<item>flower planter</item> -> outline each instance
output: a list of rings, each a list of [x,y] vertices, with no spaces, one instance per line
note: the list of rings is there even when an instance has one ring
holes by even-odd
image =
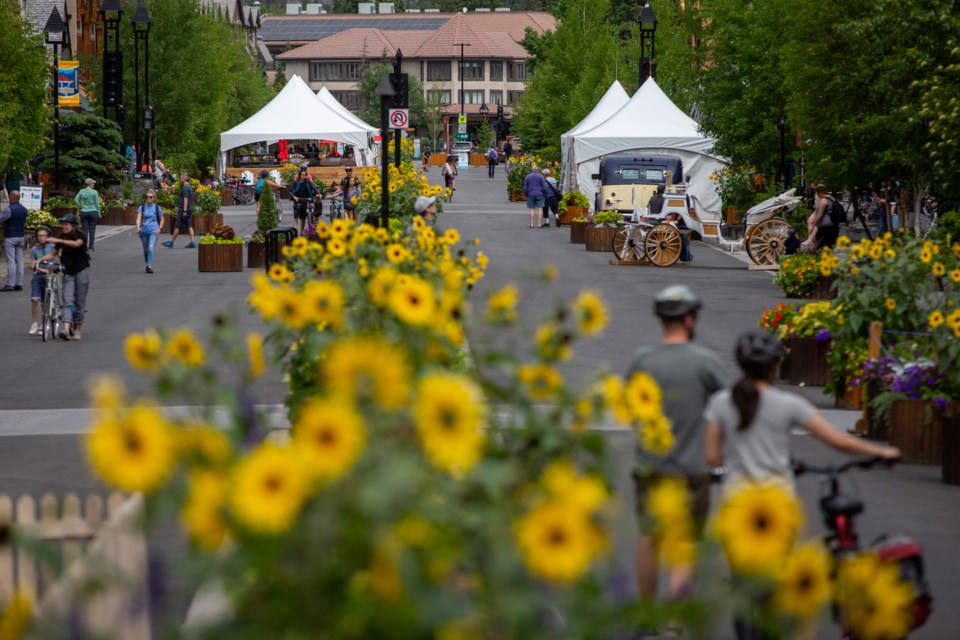
[[[901,449],[903,463],[918,464],[937,465],[941,464],[942,448],[942,434],[941,413],[931,401],[906,399],[894,402],[891,409],[889,443]]]
[[[570,242],[576,244],[584,244],[586,231],[589,223],[587,222],[570,222]]]
[[[136,225],[136,221],[138,213],[137,206],[132,205],[128,206],[123,209],[123,225]]]
[[[232,190],[225,187],[221,187],[220,194],[221,192],[221,206],[229,206],[233,204],[233,195]]]
[[[861,386],[851,387],[844,384],[843,391],[835,396],[834,402],[836,408],[852,410],[862,410],[863,406],[863,390]]]
[[[514,189],[510,189],[510,201],[513,202],[526,201],[527,199],[525,195],[520,191]]]
[[[243,271],[243,244],[198,244],[198,268],[200,272],[236,272]]]
[[[104,210],[104,212],[99,219],[97,224],[103,226],[122,226],[124,223],[124,207],[109,207]]]
[[[223,224],[223,214],[217,214],[203,215],[195,213],[193,217],[193,221],[195,233],[199,235],[203,235],[211,232],[216,225]]]
[[[829,300],[837,298],[837,292],[831,289],[837,278],[836,274],[830,276],[820,276],[817,281],[816,287],[813,296],[815,299],[824,300]]]
[[[52,209],[52,215],[58,219],[58,220],[64,216],[69,215],[74,215],[79,217],[79,210],[75,208],[69,207],[56,207]]]
[[[261,242],[252,242],[247,245],[247,268],[263,268],[265,265],[265,243]]]
[[[820,341],[812,337],[792,337],[784,340],[784,344],[788,352],[789,363],[786,368],[788,373],[788,381],[790,385],[822,386],[826,385],[830,378],[830,368],[827,361],[827,355],[830,345],[829,341]]]
[[[588,251],[604,252],[612,250],[613,243],[613,239],[617,231],[617,227],[587,227],[585,235],[585,249]]]
[[[954,412],[950,415],[945,415],[941,417],[942,440],[941,445],[941,476],[943,484],[960,485],[960,413]]]
[[[588,207],[585,207],[568,205],[564,213],[561,215],[560,220],[561,224],[571,224],[573,219],[579,217],[586,217],[588,212]]]

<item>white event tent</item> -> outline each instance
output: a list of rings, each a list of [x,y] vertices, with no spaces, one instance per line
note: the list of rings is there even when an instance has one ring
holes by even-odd
[[[283,89],[266,105],[254,115],[221,135],[221,141],[218,176],[226,165],[226,152],[237,147],[262,141],[313,139],[331,140],[353,145],[358,165],[368,165],[373,163],[372,145],[375,129],[355,117],[349,119],[342,113],[318,97],[299,76],[294,75],[287,82]]]
[[[700,133],[698,124],[678,108],[651,78],[646,81],[628,102],[607,119],[592,128],[580,131],[572,136],[572,155],[576,173],[576,187],[587,195],[592,204],[597,182],[590,176],[599,172],[600,157],[605,155],[637,152],[678,156],[682,160],[687,192],[697,197],[702,207],[709,211],[720,212],[721,201],[709,176],[726,164],[724,160],[711,154],[715,140]],[[564,156],[565,163],[570,164],[570,156]],[[572,169],[564,169],[564,176]]]
[[[366,123],[338,101],[326,87],[322,87],[316,94],[317,98],[324,104],[348,120],[369,133],[374,136],[379,136],[379,129],[371,126]]]
[[[605,121],[614,114],[625,104],[629,101],[630,97],[619,82],[615,80],[591,112],[570,130],[561,135],[561,156],[564,168],[561,183],[564,191],[578,188],[577,180],[576,163],[573,153],[575,137],[582,132],[589,130]]]

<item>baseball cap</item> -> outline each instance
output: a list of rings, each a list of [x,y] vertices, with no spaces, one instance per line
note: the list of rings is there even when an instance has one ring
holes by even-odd
[[[426,210],[430,206],[434,204],[436,200],[436,196],[419,196],[415,202],[414,209],[417,214],[422,215]]]

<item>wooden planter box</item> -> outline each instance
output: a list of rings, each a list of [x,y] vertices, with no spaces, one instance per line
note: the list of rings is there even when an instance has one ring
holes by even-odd
[[[863,390],[862,386],[854,387],[845,386],[842,392],[835,396],[835,407],[840,409],[857,410],[862,410],[863,406]]]
[[[950,415],[941,416],[942,443],[941,448],[941,475],[943,484],[960,485],[960,413],[956,412]]]
[[[126,225],[135,226],[138,213],[137,207],[132,205],[124,208],[123,211],[123,224]]]
[[[594,251],[601,252],[612,251],[613,239],[618,229],[617,227],[587,227],[585,234],[585,249],[588,251]]]
[[[896,401],[891,408],[889,441],[891,446],[898,447],[902,453],[902,462],[910,464],[918,464],[937,465],[941,464],[942,450],[942,430],[941,413],[931,401],[906,399]]]
[[[124,223],[124,207],[108,207],[98,221],[98,225],[111,226],[122,226]]]
[[[570,222],[570,242],[576,244],[584,244],[585,240],[586,230],[589,223],[585,222]]]
[[[200,272],[236,272],[243,271],[243,244],[198,244],[198,268]]]
[[[216,225],[223,224],[223,214],[201,215],[195,213],[193,217],[194,231],[199,235],[203,235],[211,232]]]
[[[256,243],[250,242],[252,243],[247,244],[247,268],[264,268],[265,264],[265,243],[260,242]]]
[[[74,215],[79,217],[79,210],[75,208],[69,207],[54,207],[51,214],[59,220],[62,217],[68,215]]]
[[[221,196],[221,206],[229,206],[233,204],[233,195],[232,190],[223,185],[220,190]]]
[[[561,215],[560,220],[561,224],[571,224],[573,219],[577,217],[586,217],[588,212],[588,207],[572,206],[567,206],[565,213]]]
[[[835,299],[837,295],[836,291],[831,290],[833,284],[837,279],[837,275],[826,276],[828,277],[821,276],[818,278],[815,291],[813,297],[820,300],[828,300]]]
[[[526,201],[527,199],[525,195],[521,192],[514,189],[510,189],[510,201],[515,202]]]
[[[788,351],[789,362],[785,368],[788,375],[787,380],[791,385],[820,386],[826,385],[830,378],[830,369],[826,359],[830,344],[830,341],[819,341],[812,337],[796,338],[786,338],[783,343]]]

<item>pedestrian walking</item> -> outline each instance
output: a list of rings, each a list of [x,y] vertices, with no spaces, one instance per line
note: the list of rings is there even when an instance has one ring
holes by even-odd
[[[64,326],[59,330],[58,337],[64,340],[81,340],[81,327],[85,318],[85,305],[90,283],[89,272],[90,261],[86,248],[86,241],[83,233],[79,228],[79,219],[72,214],[63,217],[60,221],[63,226],[63,232],[61,238],[51,237],[49,241],[57,246],[57,256],[63,267],[63,290],[62,294]]]
[[[7,283],[0,291],[18,291],[22,290],[24,266],[23,253],[25,246],[25,240],[26,222],[28,211],[20,202],[20,191],[15,189],[8,192],[8,205],[0,214],[0,227],[4,232],[4,250],[6,258],[7,274]]]
[[[486,155],[486,157],[488,164],[488,178],[495,178],[495,170],[499,156],[496,147],[491,144]]]
[[[158,154],[154,162],[153,175],[156,189],[162,189],[164,177],[167,172],[165,165],[163,162],[163,156]]]
[[[653,377],[662,390],[664,413],[671,423],[676,442],[671,452],[662,458],[637,449],[637,467],[634,474],[638,513],[646,513],[647,490],[663,477],[679,477],[685,481],[690,498],[691,518],[699,531],[708,515],[710,481],[709,470],[704,459],[704,409],[714,393],[728,386],[729,378],[719,358],[709,350],[694,344],[698,314],[702,306],[700,298],[686,285],[674,285],[661,290],[654,298],[654,313],[661,321],[663,332],[660,344],[642,347],[636,351],[629,368],[628,377],[637,372],[643,372]],[[652,534],[645,531],[640,534],[637,548],[636,565],[640,596],[646,600],[655,596],[659,579],[658,542]],[[688,592],[692,578],[691,567],[675,567],[671,573],[669,585],[670,596],[677,598]]]
[[[529,174],[524,178],[523,191],[527,198],[527,206],[530,217],[530,228],[534,228],[535,221],[538,228],[542,228],[542,213],[545,202],[546,193],[549,188],[543,176],[536,165],[532,165]]]
[[[813,224],[815,228],[816,244],[817,249],[822,249],[826,247],[831,248],[835,246],[839,235],[839,224],[830,216],[830,210],[834,202],[835,198],[829,194],[825,185],[819,184],[817,188],[818,203],[817,208],[813,216]]]
[[[180,233],[184,231],[188,232],[191,241],[184,248],[196,248],[194,228],[192,220],[193,212],[193,189],[190,183],[190,178],[187,173],[183,173],[180,177],[181,181],[181,190],[177,200],[177,207],[178,211],[171,240],[163,243],[164,247],[173,248],[175,242]]]
[[[74,200],[78,207],[82,231],[85,235],[88,252],[94,252],[96,227],[101,213],[101,201],[99,193],[94,189],[95,180],[88,177],[85,181],[85,187],[76,194]]]
[[[156,245],[158,241],[160,231],[163,227],[164,216],[162,208],[156,202],[156,195],[154,190],[150,189],[145,193],[145,202],[138,207],[136,226],[142,245],[144,258],[146,266],[145,273],[154,274],[153,264]]]
[[[454,156],[449,155],[443,167],[442,173],[447,191],[447,202],[452,201],[452,196],[455,189],[455,180],[458,173],[458,169],[456,165],[456,160]]]
[[[505,161],[511,158],[514,149],[512,143],[508,140],[504,143],[503,149],[504,157]]]
[[[47,270],[39,266],[42,261],[52,259],[56,252],[56,247],[49,240],[51,234],[49,227],[41,226],[36,230],[34,235],[36,242],[35,246],[31,248],[29,266],[34,272],[31,281],[31,310],[32,322],[28,335],[40,335],[40,324],[41,306],[44,300],[47,281]]]
[[[547,185],[545,192],[545,196],[543,212],[543,224],[546,228],[550,226],[550,212],[553,211],[554,220],[556,227],[560,227],[559,215],[558,211],[561,194],[557,180],[553,177],[550,168],[543,168],[542,174]]]

